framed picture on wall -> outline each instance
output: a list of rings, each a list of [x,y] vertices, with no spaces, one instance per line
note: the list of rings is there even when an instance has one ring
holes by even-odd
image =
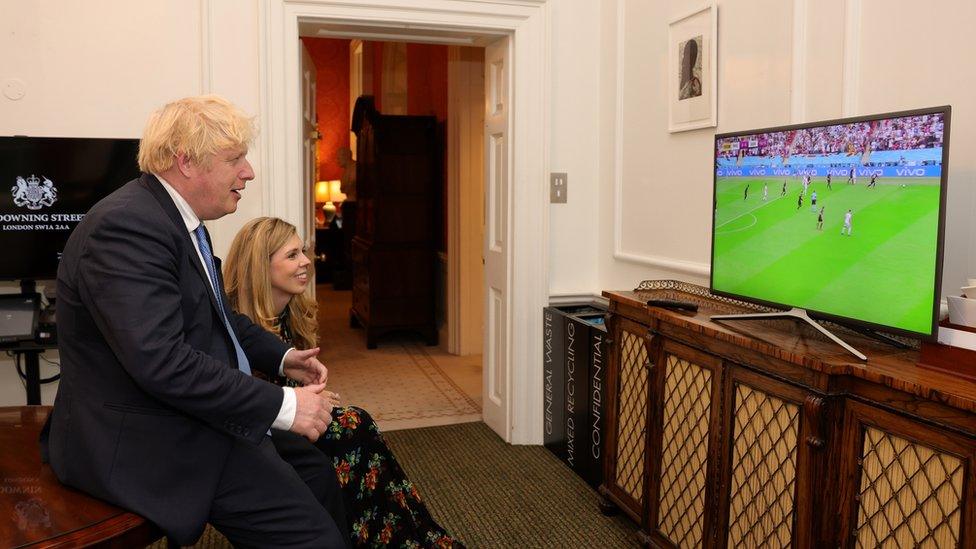
[[[668,69],[669,132],[677,132],[717,126],[717,8],[710,4],[670,20],[669,29]]]

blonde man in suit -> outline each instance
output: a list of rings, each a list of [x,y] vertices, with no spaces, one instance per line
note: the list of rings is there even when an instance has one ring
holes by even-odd
[[[220,264],[203,223],[233,212],[254,172],[245,155],[255,132],[252,119],[217,95],[174,100],[150,116],[138,151],[141,175],[95,205],[73,232],[63,252],[57,279],[58,333],[63,375],[49,424],[42,436],[42,449],[61,482],[147,517],[181,545],[195,541],[209,521],[239,547],[345,547],[348,539],[340,494],[335,479],[320,474],[322,463],[303,463],[315,455],[301,453],[301,443],[316,439],[328,425],[334,401],[324,387],[328,370],[315,358],[318,350],[297,351],[229,307],[220,276]],[[267,438],[271,426],[292,434],[297,450],[284,461]],[[301,388],[282,388],[249,375],[252,369],[269,374],[282,374],[307,384]]]

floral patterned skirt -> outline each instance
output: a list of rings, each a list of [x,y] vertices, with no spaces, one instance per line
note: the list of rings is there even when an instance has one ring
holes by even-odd
[[[433,519],[413,484],[409,481],[382,437],[374,421],[365,410],[351,406],[334,408],[333,419],[328,429],[315,444],[320,450],[332,457],[346,509],[353,544],[358,547],[439,548],[464,548],[463,544],[453,538]]]

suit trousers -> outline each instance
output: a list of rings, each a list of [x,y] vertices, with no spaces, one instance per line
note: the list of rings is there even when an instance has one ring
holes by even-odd
[[[257,446],[244,441],[237,441],[226,462],[211,509],[209,520],[235,547],[248,548],[284,547],[291,548],[350,548],[350,539],[339,485],[334,474],[331,462],[308,441],[296,434],[285,431],[272,430],[272,436],[279,438],[274,445],[268,436]]]

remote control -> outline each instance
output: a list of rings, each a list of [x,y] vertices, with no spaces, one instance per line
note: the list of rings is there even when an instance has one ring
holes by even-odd
[[[671,309],[677,309],[694,312],[697,312],[698,306],[696,303],[688,301],[663,299],[652,299],[647,301],[647,305]]]

